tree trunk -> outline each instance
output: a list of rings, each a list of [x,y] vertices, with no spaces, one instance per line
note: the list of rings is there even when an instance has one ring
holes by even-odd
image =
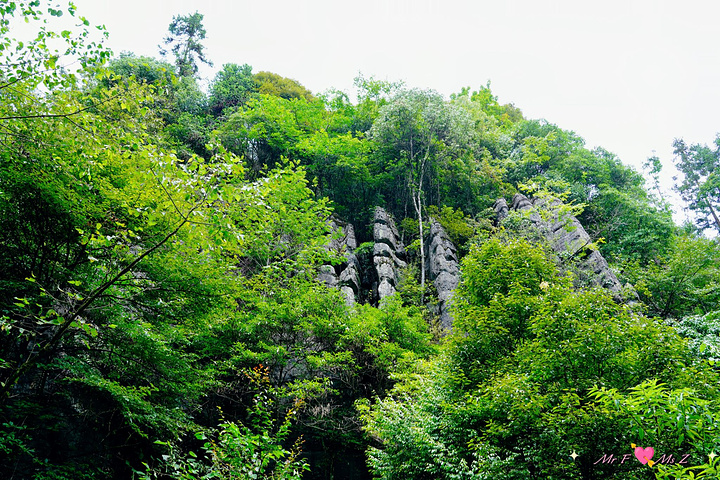
[[[420,255],[421,257],[421,303],[424,303],[425,279],[426,275],[424,243],[424,234],[422,212],[422,189],[425,167],[429,153],[430,152],[426,152],[420,166],[420,173],[416,190],[413,194],[413,202],[416,212],[419,224]]]
[[[708,207],[714,219],[715,224],[718,231],[719,234],[720,232],[720,220],[717,215],[711,204],[710,200],[706,198],[705,200]]]
[[[425,262],[424,239],[424,234],[422,216],[421,190],[419,188],[414,196],[413,194],[413,201],[416,212],[418,218],[419,226],[420,251],[421,261],[421,303],[424,303],[425,277]]]

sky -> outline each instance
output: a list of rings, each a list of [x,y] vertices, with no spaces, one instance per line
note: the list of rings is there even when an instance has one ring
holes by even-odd
[[[527,118],[544,119],[585,138],[587,147],[601,146],[637,169],[654,153],[663,161],[665,189],[672,183],[672,141],[681,137],[689,143],[711,143],[720,129],[720,2],[708,0],[611,0],[597,1],[575,0],[550,1],[538,0],[367,0],[363,2],[343,0],[74,0],[79,12],[95,24],[105,24],[110,34],[109,46],[117,53],[124,51],[155,57],[173,16],[202,12],[207,33],[204,46],[215,67],[200,70],[207,82],[224,63],[250,64],[254,72],[271,71],[297,80],[317,94],[333,87],[353,94],[353,80],[359,73],[388,81],[402,80],[410,87],[434,89],[447,96],[467,86],[475,90],[489,81],[500,102],[516,104]]]

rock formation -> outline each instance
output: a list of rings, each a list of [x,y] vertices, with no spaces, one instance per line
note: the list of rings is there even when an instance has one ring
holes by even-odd
[[[495,224],[496,226],[500,224],[507,217],[509,213],[509,208],[504,198],[499,198],[495,203],[493,207],[496,213]]]
[[[339,288],[345,297],[348,305],[355,303],[361,284],[359,270],[360,272],[359,263],[354,251],[357,247],[357,243],[354,230],[352,224],[342,222],[336,219],[331,219],[329,225],[332,235],[327,248],[345,257],[346,261],[336,266],[330,265],[325,265],[321,266],[318,279],[330,287],[335,288]]]
[[[327,248],[345,258],[340,264],[322,266],[317,278],[331,287],[340,289],[349,305],[359,301],[379,304],[387,297],[396,293],[400,282],[400,269],[406,267],[407,256],[392,216],[380,207],[375,207],[372,229],[373,241],[372,250],[365,248],[356,254],[357,242],[353,226],[336,219],[330,221],[329,226],[333,234]],[[574,260],[577,267],[576,272],[580,280],[604,287],[620,298],[622,286],[599,251],[587,247],[593,242],[577,218],[562,209],[562,203],[556,199],[530,199],[520,193],[513,197],[510,207],[502,197],[495,202],[496,225],[501,225],[512,211],[522,212],[530,229],[547,241],[561,261]],[[456,248],[439,222],[431,218],[425,245],[427,279],[435,286],[438,297],[438,310],[441,328],[446,331],[452,330],[453,319],[450,313],[453,294],[460,282],[459,260]]]
[[[428,268],[429,278],[433,283],[437,291],[440,310],[440,325],[444,330],[451,331],[453,319],[449,312],[452,296],[460,281],[460,271],[456,248],[439,222],[431,218],[431,223],[428,246]]]
[[[377,206],[374,213],[373,232],[374,241],[373,256],[373,261],[378,278],[377,291],[380,302],[386,297],[395,293],[399,282],[398,269],[406,267],[406,263],[399,257],[405,257],[404,247],[399,239],[399,234],[393,219],[383,208]]]
[[[568,259],[575,258],[579,260],[579,272],[592,282],[609,290],[615,295],[619,295],[622,289],[622,285],[609,267],[606,261],[598,250],[585,248],[593,242],[587,233],[575,216],[561,210],[562,202],[556,199],[533,199],[532,201],[522,194],[516,194],[512,201],[512,209],[516,211],[525,211],[528,219],[532,224],[546,239],[555,252],[562,259]],[[502,203],[498,200],[494,205],[499,218],[502,211]]]

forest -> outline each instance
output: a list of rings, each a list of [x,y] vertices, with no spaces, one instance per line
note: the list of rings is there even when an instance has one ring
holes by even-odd
[[[603,148],[588,149],[580,136],[544,120],[528,119],[515,104],[500,104],[489,83],[450,95],[358,74],[354,92],[311,92],[296,80],[239,63],[223,65],[206,88],[199,83],[198,68],[207,58],[202,13],[175,16],[169,27],[162,58],[108,51],[105,28],[96,26],[71,3],[17,0],[0,5],[0,479],[125,479],[446,480],[467,479],[716,479],[720,464],[720,135],[711,146],[675,140],[676,188],[696,222],[677,225],[659,184],[660,158],[648,158],[644,176]],[[29,39],[15,35],[18,24],[33,28]],[[73,29],[60,29],[60,19],[72,21]]]

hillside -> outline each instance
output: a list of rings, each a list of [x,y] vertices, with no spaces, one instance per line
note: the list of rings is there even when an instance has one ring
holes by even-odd
[[[170,27],[167,46],[175,63],[126,53],[114,56],[90,37],[95,28],[70,6],[61,11],[80,20],[74,31],[52,29],[59,11],[39,1],[0,5],[0,422],[0,477],[11,479],[181,478],[366,479],[578,479],[715,478],[720,448],[720,339],[720,245],[702,230],[718,230],[720,150],[676,141],[677,162],[685,176],[677,186],[699,217],[698,225],[674,225],[669,206],[649,191],[644,177],[605,149],[587,149],[582,138],[547,121],[525,118],[519,107],[499,103],[488,84],[450,96],[358,75],[355,92],[311,92],[296,80],[240,64],[224,64],[205,92],[194,75],[204,58],[202,15],[176,16]],[[35,41],[15,41],[10,27],[25,20],[39,29]]]

